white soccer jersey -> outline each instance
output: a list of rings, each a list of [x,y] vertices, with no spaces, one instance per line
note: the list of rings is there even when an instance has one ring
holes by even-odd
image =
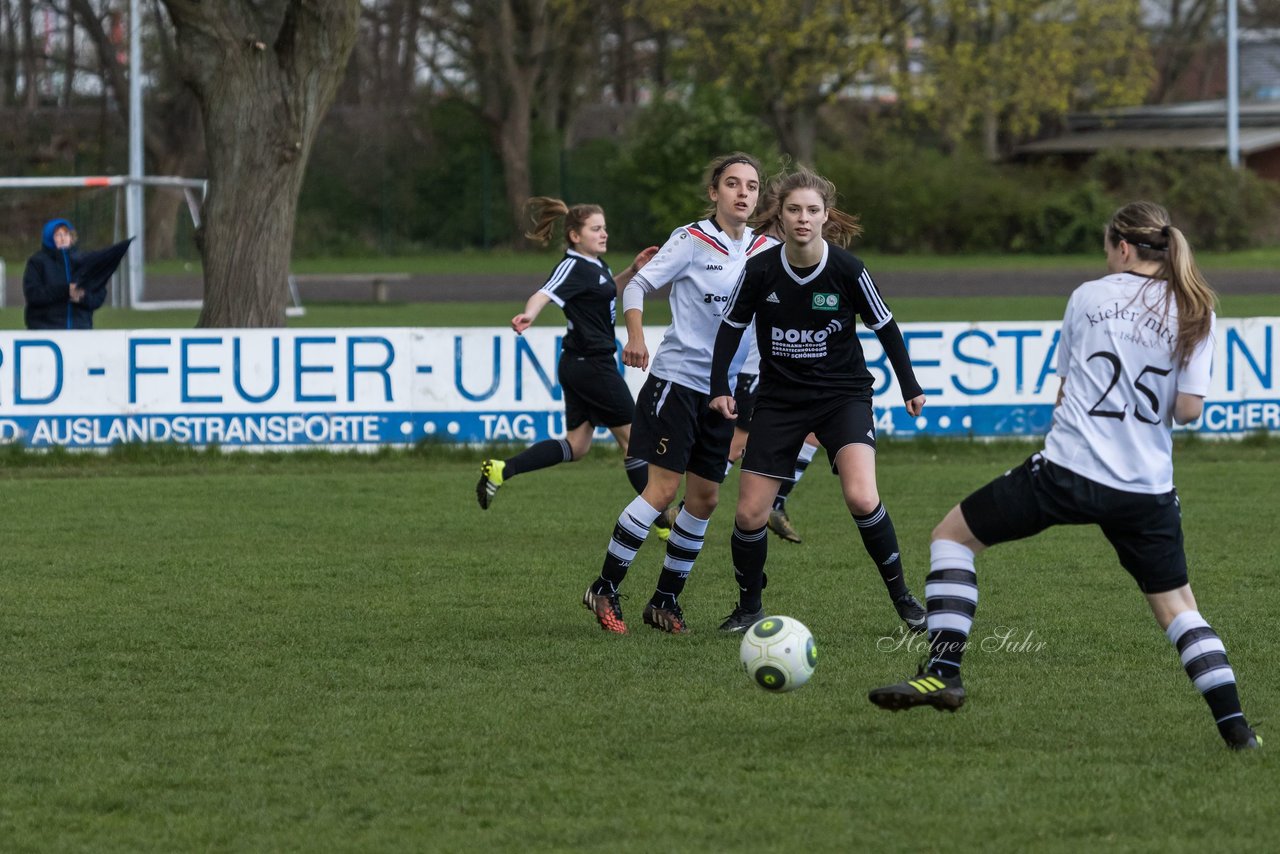
[[[657,377],[709,394],[712,350],[722,317],[747,259],[777,241],[746,228],[740,241],[733,241],[711,218],[677,228],[660,250],[635,276],[624,291],[624,310],[642,306],[643,293],[653,291],[670,282],[671,325],[667,329],[651,363],[650,373]],[[731,366],[731,377],[742,371],[749,346],[744,339]]]
[[[1214,332],[1200,343],[1185,367],[1180,368],[1173,354],[1177,333],[1177,308],[1164,283],[1126,272],[1083,284],[1072,294],[1064,317],[1057,355],[1057,374],[1065,380],[1064,398],[1055,411],[1044,454],[1047,459],[1091,480],[1124,491],[1162,495],[1172,489],[1172,416],[1177,393],[1205,396],[1209,388]]]

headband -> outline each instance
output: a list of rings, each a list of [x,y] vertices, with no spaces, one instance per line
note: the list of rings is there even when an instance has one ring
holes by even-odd
[[[710,184],[712,187],[716,185],[720,176],[729,166],[740,163],[750,165],[754,168],[757,168],[751,158],[743,156],[739,156],[729,158],[717,166],[712,172]]]

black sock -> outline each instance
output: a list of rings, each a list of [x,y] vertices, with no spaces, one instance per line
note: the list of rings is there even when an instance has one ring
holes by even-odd
[[[891,598],[897,600],[909,592],[904,580],[898,542],[893,524],[883,505],[879,504],[870,514],[861,517],[854,515],[854,519],[868,554],[874,561]]]
[[[623,459],[627,477],[636,493],[640,495],[646,487],[648,482],[648,464],[645,460],[628,456]]]
[[[515,456],[505,461],[503,472],[504,481],[517,475],[571,461],[574,457],[568,441],[548,439],[530,446]]]
[[[735,574],[740,592],[740,606],[744,611],[753,612],[762,610],[761,594],[764,586],[764,568],[767,558],[768,545],[767,538],[767,525],[751,531],[743,531],[735,525],[731,540],[731,551]]]

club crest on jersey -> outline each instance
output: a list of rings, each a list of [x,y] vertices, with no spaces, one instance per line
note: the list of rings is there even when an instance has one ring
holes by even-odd
[[[832,293],[820,293],[814,292],[812,299],[812,306],[813,310],[833,311],[837,310],[839,306],[839,295]]]

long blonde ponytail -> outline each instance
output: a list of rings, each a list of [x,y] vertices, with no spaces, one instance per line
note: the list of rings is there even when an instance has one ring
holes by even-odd
[[[1107,239],[1114,246],[1122,239],[1134,247],[1140,260],[1154,262],[1161,266],[1157,277],[1164,280],[1177,307],[1178,330],[1174,353],[1179,365],[1185,365],[1197,347],[1210,334],[1213,312],[1217,303],[1217,295],[1198,268],[1190,245],[1182,231],[1172,224],[1168,211],[1159,204],[1139,200],[1117,210],[1107,228]]]

